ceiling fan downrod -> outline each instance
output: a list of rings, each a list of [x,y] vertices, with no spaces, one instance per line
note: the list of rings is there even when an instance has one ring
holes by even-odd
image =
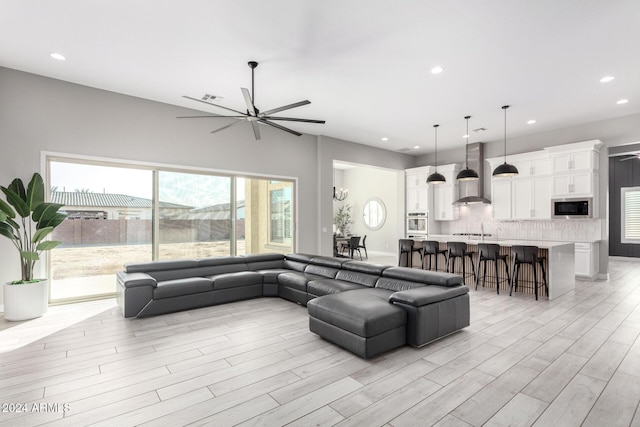
[[[254,84],[254,71],[257,66],[258,66],[258,62],[254,61],[250,61],[249,60],[248,65],[251,69],[252,81],[251,86],[251,94],[252,102],[255,109],[255,103]]]

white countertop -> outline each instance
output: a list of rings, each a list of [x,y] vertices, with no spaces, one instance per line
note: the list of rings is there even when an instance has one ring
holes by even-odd
[[[434,235],[430,234],[424,239],[413,239],[417,241],[428,240],[435,240],[441,242],[446,242],[450,241],[459,242],[464,242],[468,244],[476,245],[480,243],[494,243],[503,246],[525,245],[529,245],[547,249],[555,247],[574,244],[574,242],[541,241],[533,240],[498,239],[494,237],[487,237],[483,240],[476,236],[468,237],[469,236],[451,235]]]

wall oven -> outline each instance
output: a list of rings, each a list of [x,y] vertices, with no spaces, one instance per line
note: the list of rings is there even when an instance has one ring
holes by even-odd
[[[408,212],[406,222],[406,231],[407,235],[428,235],[428,212],[424,211],[416,211],[414,212]]]
[[[593,217],[593,198],[568,198],[566,199],[552,199],[552,218],[557,219],[588,219]]]

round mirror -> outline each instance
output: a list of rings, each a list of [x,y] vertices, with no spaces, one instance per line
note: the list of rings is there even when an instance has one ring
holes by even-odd
[[[386,208],[384,202],[378,198],[372,198],[368,200],[364,206],[363,213],[363,217],[365,225],[368,229],[377,230],[381,228],[384,224],[386,219]]]

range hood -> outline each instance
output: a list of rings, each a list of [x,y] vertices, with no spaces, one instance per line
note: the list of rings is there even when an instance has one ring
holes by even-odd
[[[483,204],[491,204],[491,201],[483,197],[484,195],[484,143],[480,142],[468,144],[468,168],[476,171],[479,175],[479,179],[475,181],[461,181],[459,185],[459,193],[461,198],[452,203],[453,205],[460,206],[460,205]]]

